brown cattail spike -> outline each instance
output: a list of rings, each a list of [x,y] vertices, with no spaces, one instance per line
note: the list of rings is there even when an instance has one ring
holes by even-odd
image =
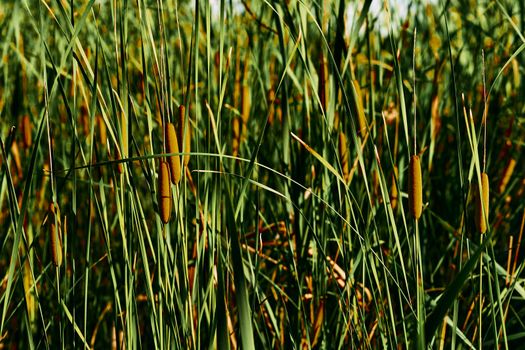
[[[481,198],[480,195],[480,189],[478,188],[476,192],[476,206],[475,219],[476,227],[479,232],[483,234],[487,231],[487,223],[489,215],[489,179],[487,173],[483,172],[481,175]]]
[[[116,148],[117,161],[117,170],[119,174],[122,174],[123,172],[123,166],[121,154],[118,148]]]
[[[20,154],[17,142],[13,142],[11,146],[11,153],[13,160],[14,161],[18,176],[20,178],[22,177],[22,173],[23,171],[22,167]]]
[[[165,138],[166,136],[166,149],[167,153],[179,153],[179,149],[177,137],[173,123],[167,123],[165,131],[166,133]],[[168,157],[168,162],[170,170],[171,178],[172,183],[176,185],[180,182],[181,175],[180,156],[172,156]]]
[[[31,122],[29,116],[27,114],[23,116],[22,124],[23,138],[24,149],[25,148],[30,148],[32,144],[31,126]]]
[[[233,117],[232,126],[233,135],[232,144],[232,152],[233,156],[237,156],[239,147],[240,137],[240,125],[239,118],[236,116]]]
[[[339,135],[339,154],[343,173],[343,177],[346,182],[348,182],[349,176],[349,157],[348,152],[346,135],[342,132],[340,132]]]
[[[392,178],[391,191],[390,200],[392,209],[395,210],[397,206],[398,200],[398,191],[396,181],[397,176],[398,178],[398,167],[394,165],[394,170],[392,174]]]
[[[362,93],[359,84],[357,80],[354,80],[353,82],[355,90],[356,106],[358,118],[358,134],[364,137],[366,133],[367,129],[367,124],[364,109],[362,97]]]
[[[36,313],[37,307],[36,302],[35,293],[32,289],[33,283],[33,279],[31,273],[29,256],[27,256],[24,262],[23,277],[23,282],[25,297],[27,308],[28,313],[30,321],[33,325],[34,329],[34,322],[36,318]]]
[[[183,156],[183,163],[186,168],[188,164],[190,157],[189,152],[191,152],[191,126],[189,118],[189,114],[186,121],[185,114],[185,109],[184,105],[179,105],[180,131],[180,139],[183,144],[183,153],[188,153]]]
[[[500,194],[504,192],[511,178],[515,168],[516,164],[516,160],[512,158],[508,161],[508,162],[503,172],[503,175],[500,182],[499,187],[499,192]]]
[[[329,98],[328,89],[328,63],[321,50],[319,58],[319,81],[318,86],[319,92],[319,96],[321,103],[322,108],[325,113],[327,107]]]
[[[271,126],[273,124],[275,112],[274,102],[275,100],[275,91],[272,89],[270,89],[268,93],[269,110],[268,111],[268,122]]]
[[[50,213],[48,217],[50,224],[50,231],[51,251],[53,263],[55,267],[60,267],[62,263],[62,249],[61,234],[60,211],[57,204],[55,209],[55,203],[50,203],[49,209]]]
[[[105,122],[102,116],[103,115],[98,114],[96,118],[96,122],[99,129],[99,139],[101,146],[101,147],[105,147],[107,143],[107,130]]]
[[[89,112],[87,106],[88,105],[84,102],[80,107],[80,111],[81,121],[82,126],[84,135],[87,136],[89,135],[89,123],[90,125],[89,117],[90,119]]]
[[[242,87],[242,93],[241,110],[241,114],[243,122],[243,128],[245,128],[249,119],[250,114],[251,98],[250,88],[249,85],[243,84]]]
[[[409,194],[409,209],[412,216],[417,220],[420,218],[422,211],[422,181],[421,168],[419,156],[414,155],[410,157],[409,170],[409,186],[408,190]]]
[[[160,164],[159,175],[159,209],[162,222],[166,224],[169,222],[171,210],[171,195],[170,178],[168,166],[166,162],[161,160]]]

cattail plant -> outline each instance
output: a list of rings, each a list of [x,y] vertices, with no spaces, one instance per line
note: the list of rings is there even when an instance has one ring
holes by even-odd
[[[328,64],[326,59],[322,50],[321,49],[319,59],[319,82],[318,84],[319,96],[321,103],[322,109],[326,112],[327,105],[329,100],[328,83]]]
[[[481,175],[481,183],[480,185],[481,189],[476,190],[476,202],[475,221],[476,227],[479,232],[483,234],[487,231],[487,223],[489,211],[489,178],[486,172],[482,172]],[[479,195],[481,191],[481,196]]]
[[[60,267],[62,263],[62,245],[60,211],[58,205],[52,202],[49,207],[49,214],[48,218],[49,222],[50,232],[51,250],[52,260],[55,267]]]
[[[89,113],[87,105],[84,101],[80,107],[80,122],[82,126],[83,132],[86,137],[89,135]]]
[[[105,147],[107,142],[107,130],[105,122],[102,116],[103,115],[98,114],[96,118],[96,123],[98,127],[99,131],[99,141],[102,147]]]
[[[29,116],[30,115],[25,114],[22,119],[22,123],[23,141],[24,148],[30,148],[32,144],[32,130],[31,122]]]
[[[159,175],[159,184],[158,188],[159,194],[159,210],[161,219],[164,224],[166,224],[169,222],[171,211],[171,193],[170,180],[169,169],[168,165],[165,161],[161,160],[160,162]]]
[[[409,210],[413,217],[417,220],[420,218],[422,211],[422,179],[421,170],[420,159],[418,155],[412,155],[410,159],[409,168],[409,185],[408,189],[409,199]]]
[[[174,125],[171,123],[167,123],[165,128],[165,132],[166,148],[167,153],[179,153],[179,149],[177,137]],[[181,176],[180,155],[170,156],[167,159],[169,165],[172,183],[176,185],[180,180]]]
[[[237,157],[239,148],[240,132],[240,122],[238,117],[234,115],[232,122],[232,130],[233,134],[232,143],[232,155]]]
[[[116,160],[118,161],[117,164],[117,170],[119,174],[121,174],[123,173],[123,169],[122,158],[120,151],[118,147],[116,147]],[[109,151],[108,154],[109,156]]]
[[[348,182],[349,176],[349,157],[347,145],[347,139],[345,134],[341,131],[339,134],[339,156],[340,158],[343,175],[345,182]]]
[[[275,112],[275,107],[274,105],[276,96],[275,95],[275,91],[272,89],[271,88],[268,92],[268,102],[269,104],[268,109],[269,107],[268,114],[268,122],[271,126],[273,124]]]
[[[512,158],[510,158],[503,172],[502,178],[501,178],[498,190],[500,194],[504,192],[511,178],[515,168],[516,164],[516,160]]]
[[[242,86],[242,92],[241,111],[241,115],[243,124],[242,131],[242,135],[246,135],[246,129],[250,114],[251,102],[251,95],[250,88],[248,85],[244,84]],[[243,136],[243,140],[244,138],[246,136]]]
[[[415,87],[416,87],[415,68],[415,59],[416,37],[416,30],[414,30],[414,42],[413,71],[414,79],[413,83],[414,89],[414,114],[413,137],[414,154],[410,157],[409,166],[408,190],[409,198],[409,210],[412,216],[417,220],[420,218],[422,211],[422,179],[420,159],[417,153],[417,138],[416,140],[417,133],[416,129],[417,125],[417,109]]]
[[[26,306],[27,304],[27,310],[32,328],[36,327],[35,326],[35,322],[37,314],[37,303],[33,289],[32,291],[33,283],[33,279],[31,273],[29,253],[24,260],[23,269],[23,284],[25,296]]]
[[[394,165],[394,169],[392,175],[391,193],[390,196],[390,203],[393,210],[397,209],[398,199],[398,191],[397,186],[396,179],[398,176],[398,167]]]
[[[12,158],[18,175],[18,179],[22,177],[22,170],[23,172],[20,154],[17,142],[13,142],[11,146],[11,152]]]
[[[366,133],[367,129],[367,125],[362,98],[362,93],[359,84],[357,80],[354,80],[353,83],[355,91],[356,106],[358,119],[358,134],[362,137],[364,137]]]
[[[489,214],[489,178],[486,169],[486,156],[487,122],[488,107],[486,98],[485,81],[485,66],[484,51],[482,51],[483,73],[483,89],[484,107],[482,121],[482,127],[484,128],[483,141],[483,155],[482,164],[481,181],[476,192],[475,224],[478,231],[483,235],[487,230],[487,225]],[[470,109],[470,117],[472,121],[472,112]]]

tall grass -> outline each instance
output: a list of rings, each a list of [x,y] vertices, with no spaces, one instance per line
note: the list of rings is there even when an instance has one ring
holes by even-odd
[[[372,13],[370,0],[349,7],[344,1],[307,1],[23,0],[0,3],[0,147],[0,348],[161,348],[191,349],[328,348],[518,348],[525,337],[522,237],[525,220],[525,175],[521,150],[524,141],[523,92],[524,8],[511,1],[443,1],[436,5],[410,2],[408,18],[400,18],[395,6],[383,2],[380,14]],[[411,157],[419,159],[421,189],[414,214],[409,177]],[[488,192],[483,235],[479,233],[478,183],[488,180]],[[167,146],[167,124],[179,143]],[[167,161],[181,173],[170,182]]]

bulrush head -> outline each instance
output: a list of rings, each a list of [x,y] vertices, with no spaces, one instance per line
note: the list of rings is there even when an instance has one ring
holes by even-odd
[[[347,144],[347,139],[345,134],[341,131],[339,134],[339,149],[338,149],[343,173],[343,177],[346,183],[347,181],[348,183],[349,175],[349,158]]]
[[[161,219],[164,224],[166,224],[169,222],[171,211],[171,195],[170,178],[168,165],[165,161],[161,160],[160,162],[159,177],[159,210]]]
[[[165,129],[166,149],[167,153],[179,153],[179,147],[178,143],[177,136],[173,123],[167,123]],[[172,183],[176,185],[179,183],[181,177],[181,173],[180,156],[178,155],[176,156],[169,156],[167,159],[170,170],[171,178]]]
[[[483,234],[487,231],[487,224],[489,213],[489,177],[484,171],[481,175],[481,198],[479,188],[477,189],[476,194],[476,202],[475,221],[476,227],[479,232]]]
[[[421,168],[419,156],[413,154],[410,159],[409,168],[409,185],[408,189],[409,195],[409,209],[412,216],[417,220],[420,218],[422,211],[422,181]]]
[[[48,218],[49,222],[50,234],[51,250],[52,260],[55,267],[60,267],[62,263],[62,249],[61,232],[60,211],[57,204],[55,204],[52,202],[49,207],[49,214]]]

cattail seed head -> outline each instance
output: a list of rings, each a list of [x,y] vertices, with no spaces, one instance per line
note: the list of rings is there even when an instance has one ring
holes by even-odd
[[[89,123],[90,125],[89,117],[90,119],[88,108],[86,103],[85,102],[81,104],[80,109],[80,120],[82,127],[84,135],[87,136],[89,135]]]
[[[441,122],[441,117],[439,113],[439,96],[437,93],[432,97],[431,106],[431,140],[435,141],[441,129],[442,121]]]
[[[487,224],[489,213],[489,179],[487,173],[483,172],[481,175],[481,198],[480,195],[480,189],[478,188],[476,192],[476,201],[475,222],[477,230],[482,234],[486,232],[487,228]]]
[[[52,260],[55,267],[60,267],[62,263],[62,248],[61,233],[60,212],[58,208],[58,204],[50,203],[49,210],[50,212],[48,217],[50,230],[50,235]]]
[[[165,129],[166,145],[166,149],[168,153],[179,153],[179,149],[177,137],[174,125],[171,123],[167,123]],[[167,157],[168,162],[170,170],[171,178],[172,183],[176,185],[180,180],[181,176],[180,155]]]
[[[26,149],[31,147],[32,143],[31,126],[31,122],[29,116],[27,114],[23,116],[22,124],[23,138],[23,142],[24,146]]]
[[[392,176],[391,192],[390,199],[392,209],[395,210],[397,206],[398,200],[398,191],[396,181],[397,176],[398,178],[398,167],[394,165],[394,170]]]
[[[358,120],[358,134],[364,137],[366,133],[367,129],[367,127],[366,116],[365,116],[361,90],[359,84],[357,80],[354,80],[353,83],[355,88],[356,96],[355,95],[356,101],[356,105]]]
[[[272,89],[270,89],[268,93],[269,108],[268,113],[268,122],[271,126],[273,124],[275,112],[275,106],[274,108],[275,100],[275,91]]]
[[[23,275],[23,283],[26,303],[30,321],[34,328],[34,324],[36,317],[37,304],[36,302],[35,293],[32,289],[33,283],[31,272],[29,256],[27,256],[24,262]]]
[[[239,147],[240,139],[240,122],[238,117],[234,116],[232,123],[233,138],[232,141],[232,152],[233,156],[237,156]]]
[[[244,126],[246,125],[249,119],[251,103],[251,96],[250,89],[249,85],[242,84],[242,93],[241,110],[241,114]]]
[[[319,58],[319,83],[318,81],[319,97],[321,102],[322,110],[326,111],[329,99],[328,86],[328,62],[324,56],[324,54],[321,50]]]
[[[499,192],[500,194],[504,192],[511,178],[515,168],[516,164],[516,160],[512,158],[508,161],[508,162],[503,172],[503,175],[500,182],[499,187]]]
[[[171,210],[171,195],[170,178],[168,164],[164,161],[161,160],[160,164],[159,175],[159,209],[162,222],[166,224],[169,222]]]
[[[349,157],[348,152],[346,135],[342,132],[340,132],[339,135],[339,154],[343,173],[343,177],[346,182],[348,182],[349,174]]]
[[[13,142],[11,146],[11,153],[16,169],[18,176],[18,178],[21,178],[23,173],[20,154],[17,142]]]
[[[421,168],[419,156],[414,155],[410,157],[409,170],[409,186],[408,190],[409,194],[409,209],[411,214],[417,221],[420,217],[422,212],[422,183]]]
[[[121,154],[118,148],[116,148],[116,160],[118,160],[117,165],[117,170],[119,174],[122,174],[123,172],[123,163],[121,162],[122,158]]]
[[[122,154],[124,158],[128,158],[128,149],[129,145],[128,140],[128,118],[125,112],[121,111],[121,127],[122,147]]]
[[[98,114],[96,118],[96,122],[99,129],[99,140],[102,147],[105,147],[107,143],[107,130],[105,122],[102,116],[103,115]]]

